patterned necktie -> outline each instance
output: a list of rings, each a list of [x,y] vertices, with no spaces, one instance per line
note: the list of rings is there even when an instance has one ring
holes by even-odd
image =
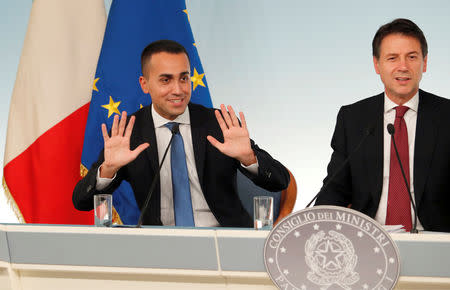
[[[173,197],[174,204],[175,224],[177,226],[195,227],[194,220],[188,173],[183,139],[179,131],[173,136],[173,141],[171,147],[171,169],[172,175]],[[176,123],[174,122],[170,122],[164,125],[171,130]]]
[[[406,231],[410,231],[412,226],[411,215],[411,206],[408,192],[394,148],[393,142],[391,141],[389,184],[388,199],[386,221],[386,225],[403,225]],[[410,184],[409,155],[408,134],[406,124],[403,116],[409,108],[404,106],[399,106],[395,108],[396,112],[395,123],[394,121],[395,132],[394,136],[400,158],[408,184]]]

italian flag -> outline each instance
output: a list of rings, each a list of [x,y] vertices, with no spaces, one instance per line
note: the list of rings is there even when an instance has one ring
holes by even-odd
[[[93,224],[93,216],[92,212],[79,212],[72,205],[72,192],[75,185],[80,178],[80,164],[85,128],[95,73],[106,23],[106,14],[103,0],[35,0],[33,3],[10,106],[4,162],[3,184],[8,200],[20,221],[28,223],[63,224]]]

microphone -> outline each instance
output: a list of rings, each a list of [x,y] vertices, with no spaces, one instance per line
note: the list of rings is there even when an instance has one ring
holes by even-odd
[[[399,163],[402,174],[409,196],[410,202],[412,205],[414,213],[414,222],[411,230],[410,233],[418,233],[417,226],[417,215],[416,206],[411,193],[410,187],[407,180],[402,163],[401,162],[399,154],[397,148],[394,136],[395,132],[395,128],[393,124],[391,123],[390,122],[387,126],[388,133],[391,135],[391,139],[395,150],[397,159]]]
[[[338,173],[340,173],[350,160],[354,154],[356,152],[357,152],[364,142],[368,136],[373,134],[375,125],[374,123],[366,129],[364,134],[360,141],[357,145],[344,161],[341,165],[335,172],[328,180],[321,189],[307,205],[306,208],[310,207],[310,206],[318,197],[329,184],[334,180]]]
[[[393,124],[391,123],[390,122],[387,126],[387,130],[388,132],[391,136],[392,138],[395,133],[395,128]]]
[[[170,147],[174,137],[179,131],[179,124],[175,123],[171,130],[172,135],[168,144],[165,151],[157,172],[150,187],[147,197],[141,210],[141,212],[136,228],[140,228],[142,226],[143,218],[144,214],[148,207],[149,203],[150,200],[155,188],[157,180],[159,179],[161,169],[166,157],[169,147]]]

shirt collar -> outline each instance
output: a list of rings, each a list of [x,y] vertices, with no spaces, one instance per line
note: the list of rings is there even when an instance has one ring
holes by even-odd
[[[419,100],[418,91],[409,101],[402,105],[408,107],[409,107],[409,109],[417,113],[418,109]],[[387,97],[386,93],[384,93],[384,112],[387,113],[394,109],[394,108],[398,106],[399,105],[395,103]]]
[[[158,114],[154,108],[153,103],[151,106],[153,122],[155,128],[163,127],[166,124],[170,122],[177,122],[177,123],[190,125],[190,116],[188,107],[187,106],[185,110],[181,115],[177,116],[174,120],[169,120],[163,117],[159,114]]]

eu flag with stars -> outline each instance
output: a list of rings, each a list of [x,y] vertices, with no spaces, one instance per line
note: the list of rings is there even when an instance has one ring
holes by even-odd
[[[189,17],[184,0],[114,0],[111,6],[96,72],[85,133],[81,165],[81,174],[84,176],[93,163],[97,160],[104,145],[100,124],[105,123],[110,131],[114,115],[125,111],[130,114],[151,103],[150,95],[142,93],[138,80],[141,73],[140,57],[143,50],[148,44],[154,41],[164,39],[173,40],[183,45],[188,52],[191,64],[191,71],[192,91],[191,102],[203,105],[207,107],[212,107],[212,103],[203,69],[198,54],[189,21]],[[125,180],[113,194],[113,205],[120,218],[114,220],[125,224],[137,224],[140,212],[130,185]]]

